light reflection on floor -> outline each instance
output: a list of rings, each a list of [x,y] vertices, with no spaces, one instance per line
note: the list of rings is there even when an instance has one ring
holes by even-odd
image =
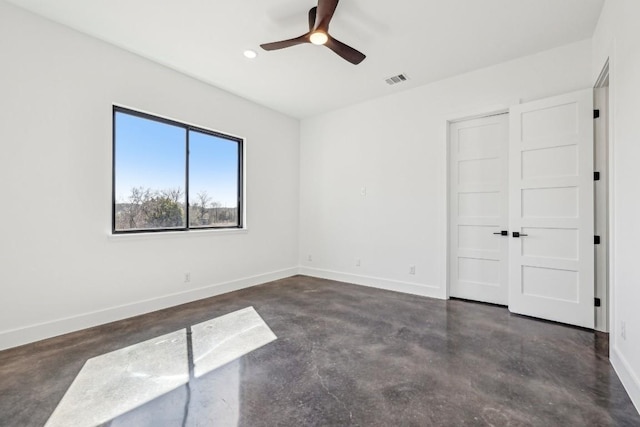
[[[159,427],[206,426],[226,427],[239,425],[240,413],[240,376],[242,361],[237,359],[204,376],[190,380],[190,396],[185,385],[121,416],[104,425],[104,427]],[[188,412],[184,409],[189,401]]]
[[[186,330],[180,330],[106,354],[88,360],[47,422],[46,427],[66,426],[175,425],[210,425],[214,419],[221,425],[237,425],[239,414],[239,387],[240,357],[276,339],[276,337],[252,306],[193,326],[190,341]],[[190,381],[198,383],[197,387],[190,387]]]

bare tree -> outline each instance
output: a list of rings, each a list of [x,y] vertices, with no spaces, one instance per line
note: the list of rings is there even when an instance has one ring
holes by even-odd
[[[180,203],[181,199],[184,194],[184,190],[183,192],[180,187],[176,187],[178,188],[165,189],[160,192],[161,196],[176,203]]]
[[[209,206],[209,202],[211,202],[211,197],[209,197],[209,193],[205,190],[199,192],[196,196],[197,200],[196,204],[198,208],[198,217],[200,224],[205,225],[209,223],[209,212],[208,210]]]
[[[151,190],[140,187],[135,187],[131,189],[131,193],[128,200],[128,203],[124,204],[124,208],[122,212],[124,224],[128,224],[126,228],[138,228],[138,224],[143,214],[144,205],[151,197]]]

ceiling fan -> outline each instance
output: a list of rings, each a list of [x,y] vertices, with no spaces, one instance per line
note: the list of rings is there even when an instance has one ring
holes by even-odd
[[[339,0],[318,0],[318,5],[310,10],[308,15],[309,23],[309,32],[296,38],[270,43],[262,44],[261,47],[268,51],[286,48],[301,44],[310,43],[317,45],[324,45],[349,62],[356,65],[362,62],[366,57],[364,54],[332,37],[328,31],[330,22],[333,16]]]

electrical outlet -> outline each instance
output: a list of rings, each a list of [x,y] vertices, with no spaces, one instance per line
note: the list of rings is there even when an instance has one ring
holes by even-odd
[[[184,283],[190,283],[191,281],[191,276],[190,272],[188,272],[184,274]]]
[[[362,186],[360,190],[360,194],[362,197],[366,197],[367,193],[367,189],[366,186]]]
[[[307,259],[308,259],[309,262],[312,262],[313,260],[313,258],[311,254],[309,254]]]
[[[626,323],[625,321],[621,321],[621,325],[620,334],[622,338],[622,339],[626,340]]]
[[[355,266],[358,267],[362,266],[361,265],[361,259],[357,258],[356,258],[355,262]]]
[[[415,269],[416,269],[415,265],[411,265],[409,268],[409,274],[414,275],[415,275]]]

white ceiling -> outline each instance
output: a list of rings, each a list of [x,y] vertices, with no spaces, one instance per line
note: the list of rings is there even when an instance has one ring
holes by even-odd
[[[366,54],[368,59],[356,66],[343,60],[325,47],[306,44],[279,51],[266,52],[259,49],[259,44],[298,36],[307,32],[307,11],[317,3],[313,0],[7,0],[12,3],[143,56],[228,91],[296,118],[304,118],[448,77],[591,37],[605,0],[341,0],[331,24],[331,35]],[[388,87],[384,78],[404,72],[411,78],[408,82]],[[242,55],[246,48],[259,52],[258,58],[249,61]]]

